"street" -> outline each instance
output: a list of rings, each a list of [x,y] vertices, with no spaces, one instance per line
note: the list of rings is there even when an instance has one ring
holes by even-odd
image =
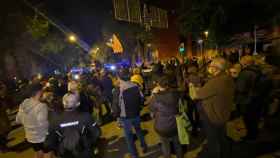
[[[115,121],[102,126],[102,136],[105,140],[103,141],[101,146],[102,158],[129,158],[126,143],[123,134],[122,129],[118,127],[117,123]],[[153,120],[150,119],[148,110],[146,107],[142,112],[142,126],[144,130],[145,135],[145,139],[149,147],[148,153],[144,154],[139,151],[141,158],[162,158],[159,143],[159,139],[153,128]],[[0,158],[28,158],[32,157],[34,153],[32,149],[24,142],[24,133],[23,128],[18,126],[19,127],[12,131],[9,136],[9,141],[10,139],[9,146],[15,151],[2,154],[0,154]],[[194,138],[189,146],[189,151],[185,154],[185,158],[196,158],[197,153],[201,150],[201,146],[196,148],[200,143],[204,143],[202,138]],[[273,153],[262,155],[257,158],[276,158],[274,151]],[[137,148],[140,149],[140,142],[136,140]],[[273,140],[273,137],[269,138]]]

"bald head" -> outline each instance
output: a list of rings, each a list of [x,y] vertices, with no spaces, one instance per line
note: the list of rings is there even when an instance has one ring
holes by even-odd
[[[225,71],[226,69],[227,63],[225,59],[223,58],[215,58],[215,60],[214,58],[210,64],[212,66],[216,67],[222,71]]]
[[[227,61],[223,58],[217,58],[213,59],[209,66],[208,70],[211,75],[215,76],[223,72],[225,72],[225,71],[227,67]]]

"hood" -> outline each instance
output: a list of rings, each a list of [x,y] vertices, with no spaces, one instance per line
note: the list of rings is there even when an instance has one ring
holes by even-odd
[[[30,113],[35,105],[39,104],[39,102],[29,98],[27,99],[25,99],[21,105],[20,106],[20,107],[23,111],[25,113]]]
[[[136,86],[138,86],[133,83],[129,81],[125,81],[121,80],[120,83],[120,90],[123,91],[124,91],[130,88],[131,88]]]
[[[178,92],[172,90],[168,90],[166,91],[162,91],[156,94],[157,98],[157,100],[161,102],[165,105],[174,105],[178,104],[179,96]]]

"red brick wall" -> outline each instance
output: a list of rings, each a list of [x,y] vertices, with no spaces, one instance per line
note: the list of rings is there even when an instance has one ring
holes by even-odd
[[[178,28],[176,25],[176,17],[173,15],[172,14],[169,18],[169,28],[167,29],[157,29],[153,31],[155,36],[155,43],[154,43],[158,49],[159,53],[159,58],[162,59],[170,58],[170,57],[179,55],[178,51],[179,43],[179,33]]]

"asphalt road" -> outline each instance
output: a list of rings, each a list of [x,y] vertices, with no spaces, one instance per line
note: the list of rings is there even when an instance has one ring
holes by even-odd
[[[111,122],[101,127],[103,133],[102,137],[105,141],[102,142],[103,150],[102,158],[128,158],[129,156],[127,150],[126,144],[123,135],[123,131],[118,126],[116,122]],[[22,127],[17,127],[10,133],[9,138],[10,140],[9,145],[15,152],[9,152],[0,154],[0,158],[28,158],[33,157],[34,152],[24,141],[24,132]],[[140,157],[145,158],[161,158],[161,152],[159,146],[159,139],[157,135],[153,129],[153,120],[149,116],[147,108],[145,108],[142,113],[142,127],[144,130],[145,135],[145,139],[149,147],[149,152],[145,154],[142,154],[139,149]],[[200,138],[193,139],[191,147],[188,148],[188,153],[187,151],[184,158],[195,158],[197,154],[201,149],[200,145],[203,141],[203,137],[198,137]],[[271,153],[266,155],[260,156],[257,158],[276,158],[275,153]],[[139,141],[136,141],[137,148],[140,149],[140,145]],[[241,147],[242,149],[242,145],[237,145]],[[13,118],[13,116],[10,117]]]

